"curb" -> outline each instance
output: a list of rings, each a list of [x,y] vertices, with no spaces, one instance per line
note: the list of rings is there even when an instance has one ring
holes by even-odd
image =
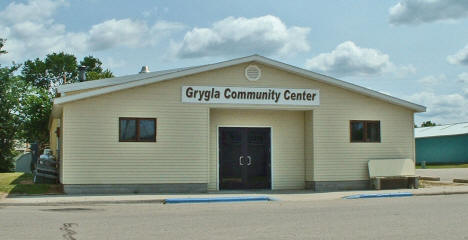
[[[88,205],[111,204],[133,204],[156,203],[167,203],[171,201],[171,199],[160,199],[138,200],[107,200],[99,201],[95,200],[85,201],[68,201],[46,202],[35,203],[33,202],[25,202],[19,203],[9,202],[2,202],[0,198],[0,207],[15,206],[58,206],[81,205]],[[420,196],[449,195],[464,194],[468,194],[468,190],[466,191],[452,191],[430,192],[411,193],[407,192],[399,193],[372,194],[359,194],[348,196],[340,197],[336,198],[348,199],[369,198],[399,197]],[[262,196],[269,199],[254,200],[252,199],[248,200],[246,199],[243,201],[275,201],[278,200],[270,197]],[[186,197],[184,203],[188,203],[187,199]],[[355,197],[358,196],[363,196],[367,195],[367,197]],[[229,202],[225,198],[224,202]],[[235,200],[231,200],[230,202],[236,202]],[[241,200],[236,199],[238,203]],[[192,201],[197,199],[192,198]],[[404,195],[406,194],[412,194],[410,195]],[[217,202],[223,202],[218,200]],[[217,201],[210,201],[215,202]]]
[[[259,196],[257,197],[223,197],[201,198],[169,198],[164,200],[163,203],[166,204],[170,204],[189,203],[202,203],[223,202],[238,202],[259,201],[271,201],[275,200],[271,198],[266,196]]]
[[[453,179],[453,182],[456,183],[468,183],[468,179]]]
[[[468,194],[468,191],[442,191],[444,192],[424,193],[415,193],[412,195],[417,196],[426,196],[443,195],[451,195],[464,194]]]
[[[154,203],[163,203],[165,199],[154,199],[150,200],[116,200],[94,201],[80,201],[54,202],[32,203],[1,203],[0,201],[0,207],[7,206],[56,206],[77,205],[85,205],[89,204],[93,205],[106,204],[133,204]]]
[[[345,199],[353,199],[370,198],[382,198],[401,197],[408,197],[413,196],[413,193],[407,192],[403,192],[399,193],[390,193],[372,194],[359,194],[342,197]]]
[[[359,194],[347,196],[343,197],[343,199],[351,199],[372,198],[379,198],[400,197],[421,196],[426,196],[447,195],[468,194],[468,191],[444,191],[440,192],[430,192],[412,193],[408,192],[398,193],[393,193],[373,194]]]
[[[440,181],[440,177],[426,177],[421,176],[420,175],[419,180],[436,181]]]

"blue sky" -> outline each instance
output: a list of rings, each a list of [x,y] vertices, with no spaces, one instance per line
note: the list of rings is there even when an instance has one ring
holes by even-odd
[[[5,49],[10,53],[0,57],[0,64],[5,65],[37,57],[42,58],[48,53],[62,51],[74,54],[80,58],[87,55],[92,55],[101,59],[107,67],[117,75],[137,73],[143,65],[148,65],[151,71],[210,63],[257,53],[290,64],[334,77],[427,106],[428,112],[416,115],[416,122],[430,120],[440,123],[467,122],[468,116],[468,1],[449,0],[341,1],[137,1],[107,1],[89,0],[77,1],[55,0],[0,1],[0,38],[7,38]]]

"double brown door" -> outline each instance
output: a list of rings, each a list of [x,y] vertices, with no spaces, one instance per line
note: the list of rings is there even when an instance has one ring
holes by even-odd
[[[220,189],[267,189],[271,188],[271,183],[270,132],[270,128],[252,128],[230,127],[219,128],[219,181]]]

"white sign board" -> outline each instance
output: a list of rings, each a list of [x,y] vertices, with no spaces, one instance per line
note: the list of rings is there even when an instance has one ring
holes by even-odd
[[[319,95],[319,90],[313,89],[272,88],[256,88],[234,87],[197,86],[182,86],[182,102],[187,103],[223,104],[245,104],[268,105],[288,105],[311,106],[316,106],[320,104]]]

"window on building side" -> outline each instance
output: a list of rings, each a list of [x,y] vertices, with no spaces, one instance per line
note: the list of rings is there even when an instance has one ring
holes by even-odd
[[[367,121],[357,120],[354,120],[350,121],[350,141],[353,142],[380,142],[381,140],[380,127],[380,121]]]
[[[119,118],[119,142],[156,142],[156,118]]]

